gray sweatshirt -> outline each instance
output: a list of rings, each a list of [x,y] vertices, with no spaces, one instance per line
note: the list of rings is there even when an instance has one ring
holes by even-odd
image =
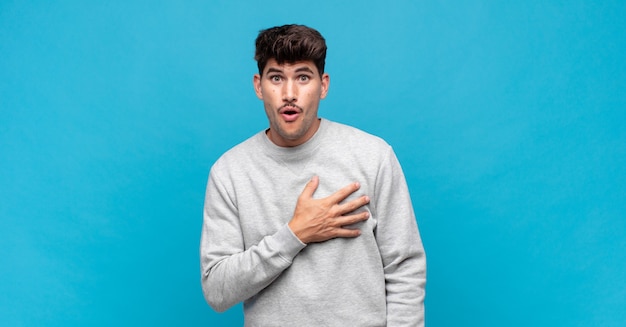
[[[207,186],[200,251],[202,288],[207,302],[218,312],[244,301],[245,326],[423,326],[426,271],[425,253],[420,238],[408,190],[402,170],[391,147],[381,139],[351,127],[322,119],[319,129],[309,141],[297,147],[279,147],[272,143],[263,131],[231,149],[218,159],[211,169]],[[302,244],[287,225],[293,215],[297,199],[307,182],[315,175],[319,176],[319,185],[313,197],[326,197],[352,182],[360,182],[361,188],[346,200],[363,195],[370,196],[370,203],[359,210],[368,210],[371,218],[349,227],[361,229],[362,234],[356,238],[338,238],[319,243]]]

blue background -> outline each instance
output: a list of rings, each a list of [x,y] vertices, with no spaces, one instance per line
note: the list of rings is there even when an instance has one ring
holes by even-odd
[[[331,76],[330,94],[319,109],[322,116],[380,135],[393,145],[406,173],[428,258],[427,321],[429,326],[622,326],[626,320],[626,94],[626,6],[624,1],[365,1],[352,3],[271,1],[1,1],[0,8],[0,326],[237,326],[243,323],[240,305],[220,315],[206,305],[201,294],[198,252],[204,191],[209,166],[226,150],[268,125],[262,107],[252,90],[254,38],[261,28],[295,22],[319,28],[328,41],[327,71]]]

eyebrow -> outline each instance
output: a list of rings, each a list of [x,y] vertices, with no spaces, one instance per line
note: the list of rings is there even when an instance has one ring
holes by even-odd
[[[295,70],[295,72],[308,72],[313,74],[314,73],[310,68],[305,66],[306,67],[301,67]]]
[[[308,67],[304,66],[296,69],[295,72],[308,72],[312,74],[315,73]],[[277,68],[269,67],[266,73],[283,73],[283,70]]]
[[[279,69],[275,68],[268,68],[267,74],[268,73],[283,73],[283,71]]]

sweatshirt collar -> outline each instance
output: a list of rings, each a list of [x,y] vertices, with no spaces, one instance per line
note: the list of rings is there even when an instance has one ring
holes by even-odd
[[[320,118],[320,126],[314,135],[304,143],[300,145],[292,147],[281,147],[272,142],[267,135],[267,130],[264,130],[259,133],[261,139],[262,145],[267,151],[269,155],[284,157],[288,156],[296,159],[300,159],[315,150],[319,145],[323,137],[327,130],[329,122],[325,118]]]

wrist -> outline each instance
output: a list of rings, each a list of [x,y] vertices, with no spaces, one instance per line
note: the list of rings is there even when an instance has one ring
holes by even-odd
[[[293,218],[287,225],[289,229],[290,229],[292,233],[301,243],[306,244],[308,243],[304,238],[300,229],[298,228],[296,223],[294,223]]]

